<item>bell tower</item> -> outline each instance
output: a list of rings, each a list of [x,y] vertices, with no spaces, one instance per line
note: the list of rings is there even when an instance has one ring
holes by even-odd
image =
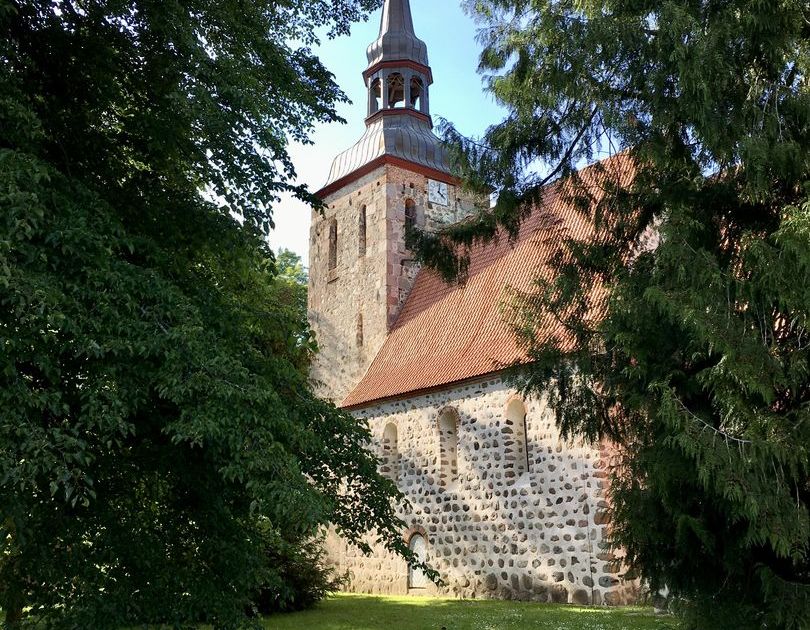
[[[430,230],[460,220],[476,209],[470,199],[464,200],[456,178],[451,173],[446,148],[432,130],[429,91],[433,81],[426,44],[416,36],[409,0],[384,0],[379,37],[367,48],[368,65],[362,75],[369,95],[365,131],[357,143],[334,159],[328,180],[317,194],[326,205],[324,213],[313,212],[310,240],[309,314],[320,348],[312,370],[312,378],[320,395],[340,404],[365,373],[389,332],[395,327],[397,316],[419,271],[404,243],[407,224]]]
[[[368,66],[364,74],[369,96],[367,126],[377,117],[401,114],[396,111],[402,109],[430,124],[428,91],[432,76],[425,43],[415,36],[409,1],[385,2],[383,11],[380,35],[367,49]]]

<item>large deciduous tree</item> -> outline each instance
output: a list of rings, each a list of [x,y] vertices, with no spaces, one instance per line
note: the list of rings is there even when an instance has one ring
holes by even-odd
[[[475,0],[468,4],[482,24],[482,68],[493,96],[509,110],[506,119],[490,128],[483,139],[470,140],[447,128],[467,184],[481,192],[496,188],[501,194],[494,211],[436,234],[410,235],[422,258],[452,277],[465,270],[465,247],[504,232],[514,234],[526,212],[541,201],[543,186],[566,175],[583,184],[573,168],[608,153],[625,153],[595,170],[608,185],[594,197],[592,185],[569,186],[571,199],[593,218],[597,235],[581,243],[567,237],[550,279],[538,280],[536,292],[515,298],[516,329],[535,361],[518,376],[526,391],[549,394],[564,435],[615,440],[622,460],[611,489],[614,540],[654,588],[668,586],[696,628],[807,628],[810,624],[810,215],[810,7],[805,0]],[[566,334],[549,339],[535,334],[550,315],[566,323]],[[618,164],[635,173],[631,186],[613,186],[610,167]],[[596,324],[586,316],[605,311]]]
[[[256,594],[281,579],[275,559],[328,523],[361,546],[372,531],[390,548],[407,555],[392,504],[397,490],[376,473],[376,460],[364,450],[369,438],[366,426],[313,396],[306,376],[312,345],[296,292],[281,278],[266,243],[273,203],[283,191],[310,200],[307,190],[289,184],[294,173],[287,151],[288,138],[305,141],[314,122],[336,120],[335,105],[345,98],[312,51],[316,32],[343,33],[377,3],[372,0],[293,0],[289,2],[208,0],[0,0],[0,603],[10,628],[37,622],[52,628],[118,628],[134,624],[209,622],[222,629],[241,626]]]

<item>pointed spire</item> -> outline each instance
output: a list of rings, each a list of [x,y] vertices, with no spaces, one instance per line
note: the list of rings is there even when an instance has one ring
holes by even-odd
[[[395,1],[387,0],[384,5],[383,9],[380,33],[381,36],[388,32],[404,32],[415,36],[415,34],[409,0],[399,0]]]
[[[443,176],[450,174],[448,149],[432,131],[429,102],[429,88],[433,81],[428,61],[427,46],[415,34],[409,0],[384,0],[379,38],[367,48],[369,66],[363,74],[368,91],[368,113],[365,133],[355,145],[335,158],[327,183],[317,194],[322,198],[337,191],[353,178],[392,159],[408,163],[419,169]]]
[[[409,0],[385,0],[383,8],[379,38],[369,46],[367,53],[370,68],[381,62],[392,61],[411,61],[424,66],[429,66],[426,44],[416,36],[414,28],[411,9]]]

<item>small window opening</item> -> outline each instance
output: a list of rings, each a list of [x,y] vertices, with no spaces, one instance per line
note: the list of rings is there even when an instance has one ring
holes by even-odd
[[[515,398],[508,403],[505,418],[505,425],[503,429],[504,437],[506,477],[513,479],[530,470],[530,456],[528,447],[527,416],[526,407],[522,400]]]
[[[370,88],[370,110],[369,115],[373,114],[380,110],[382,106],[382,95],[381,82],[379,78],[377,78],[372,81]]]
[[[407,233],[415,228],[417,223],[417,218],[416,205],[414,201],[410,198],[405,201],[405,233]]]
[[[410,92],[411,90],[410,99],[410,106],[421,111],[421,105],[424,87],[421,79],[417,77],[413,77],[411,81]]]
[[[452,484],[456,479],[458,471],[458,414],[454,409],[448,408],[441,413],[438,421],[439,437],[440,477],[442,484],[446,486]]]
[[[399,473],[398,431],[395,424],[390,423],[386,425],[383,433],[382,448],[382,464],[381,473],[389,479],[398,483]]]
[[[336,219],[332,219],[329,224],[329,235],[328,258],[328,267],[330,271],[336,269],[337,265],[337,252],[338,240],[337,223]]]
[[[358,253],[359,257],[364,257],[366,254],[366,241],[367,219],[367,215],[366,206],[362,206],[360,210],[358,222],[358,230],[359,234],[358,243]]]
[[[363,347],[364,343],[364,328],[363,315],[359,313],[357,317],[356,328],[356,344],[358,348]]]
[[[405,107],[405,80],[402,74],[398,73],[392,73],[388,79],[388,107],[392,108]]]
[[[427,563],[427,544],[425,538],[420,534],[416,533],[411,538],[408,544],[410,549],[414,555],[416,560],[423,563]],[[408,587],[412,589],[423,589],[428,587],[428,579],[422,570],[409,567],[408,582]]]

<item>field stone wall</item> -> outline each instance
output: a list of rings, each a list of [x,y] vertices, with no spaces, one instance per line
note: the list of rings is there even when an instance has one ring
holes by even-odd
[[[504,420],[508,405],[516,397],[515,391],[497,377],[399,401],[386,402],[355,413],[369,421],[383,464],[383,472],[395,481],[412,506],[400,514],[407,527],[403,535],[407,541],[414,532],[421,532],[427,540],[429,564],[439,571],[446,586],[409,590],[406,563],[378,547],[370,558],[330,533],[327,543],[330,558],[341,572],[349,571],[351,592],[379,594],[419,594],[482,598],[515,599],[565,603],[617,605],[634,602],[638,596],[638,583],[624,578],[621,562],[605,546],[609,525],[605,495],[608,450],[561,442],[552,413],[544,401],[526,401],[526,444],[529,470],[516,476],[505,463],[520,447]],[[456,473],[453,479],[442,481],[439,417],[450,409],[458,415]]]

